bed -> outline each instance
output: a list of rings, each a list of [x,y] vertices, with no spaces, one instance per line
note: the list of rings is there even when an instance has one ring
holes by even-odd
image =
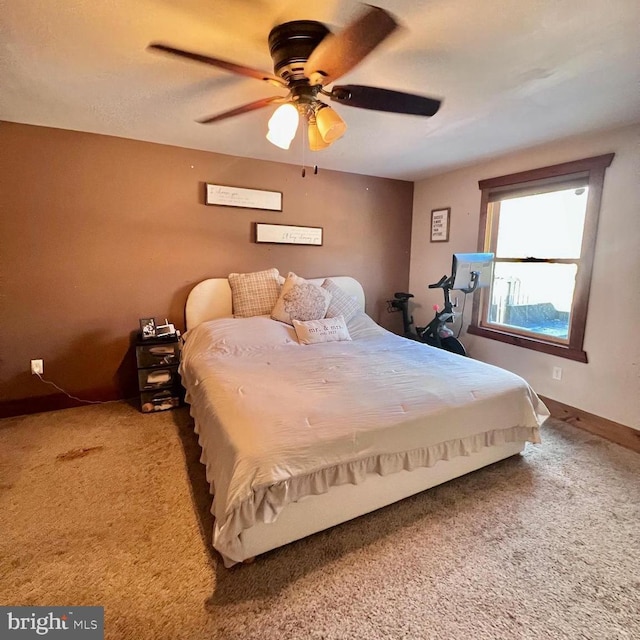
[[[211,494],[214,520],[213,544],[228,567],[521,452],[527,442],[540,443],[539,428],[549,412],[525,380],[502,369],[400,337],[380,327],[366,314],[363,288],[355,279],[343,276],[330,278],[358,307],[346,325],[350,339],[309,345],[299,344],[296,328],[265,315],[233,318],[232,291],[227,278],[204,280],[189,293],[185,311],[187,325],[180,372],[198,437]],[[308,283],[320,286],[325,278],[308,279]]]

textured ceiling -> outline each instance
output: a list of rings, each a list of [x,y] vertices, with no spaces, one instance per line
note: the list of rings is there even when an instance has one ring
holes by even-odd
[[[207,126],[194,120],[268,96],[284,93],[273,86],[200,64],[146,51],[149,42],[158,41],[272,72],[266,36],[273,26],[294,19],[320,20],[335,31],[357,16],[361,7],[357,2],[255,0],[0,0],[0,119],[112,135],[234,155],[379,176],[414,180],[484,158],[562,137],[640,121],[640,3],[635,0],[386,0],[377,4],[393,13],[403,26],[338,83],[363,84],[444,98],[442,109],[432,118],[382,113],[332,103],[349,126],[346,135],[328,150],[309,152],[299,132],[288,152],[274,147],[264,138],[273,106]]]

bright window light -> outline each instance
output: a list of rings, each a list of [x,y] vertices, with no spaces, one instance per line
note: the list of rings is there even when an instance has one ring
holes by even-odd
[[[478,181],[482,194],[478,245],[495,254],[491,287],[481,291],[473,312],[472,322],[467,329],[469,333],[513,345],[583,362],[589,361],[584,346],[587,324],[589,293],[595,249],[597,224],[606,168],[611,164],[615,154],[605,154]]]

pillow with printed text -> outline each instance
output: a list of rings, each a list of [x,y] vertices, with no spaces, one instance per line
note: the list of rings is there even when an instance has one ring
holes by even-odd
[[[293,326],[300,344],[307,345],[339,341],[351,341],[352,339],[347,328],[345,319],[342,315],[336,317],[302,322],[297,320],[293,320]]]

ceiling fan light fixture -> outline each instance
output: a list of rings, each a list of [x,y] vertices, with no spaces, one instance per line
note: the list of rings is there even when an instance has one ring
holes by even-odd
[[[317,127],[324,142],[330,144],[344,135],[347,128],[346,124],[338,114],[330,106],[322,104],[315,113]]]
[[[299,116],[297,108],[292,103],[285,103],[277,108],[269,120],[267,138],[271,143],[283,149],[289,149],[291,143],[296,134],[299,122]]]
[[[274,65],[274,74],[230,61],[156,42],[149,44],[149,49],[212,66],[222,70],[258,80],[289,90],[288,96],[270,96],[197,120],[200,124],[209,124],[250,112],[278,103],[287,102],[275,111],[269,122],[268,140],[282,149],[288,149],[296,134],[300,116],[310,125],[307,134],[312,151],[325,148],[343,136],[347,127],[341,117],[319,97],[324,96],[342,105],[369,110],[432,117],[440,108],[441,100],[403,92],[361,85],[333,86],[334,81],[346,74],[378,47],[398,26],[396,19],[384,9],[370,5],[363,5],[361,14],[334,35],[323,23],[307,20],[296,20],[275,26],[268,35],[269,49]],[[330,91],[324,88],[333,85]]]
[[[315,119],[310,119],[308,126],[308,135],[309,147],[311,151],[318,151],[326,148],[330,146],[330,143],[326,142],[322,137],[319,130]]]

